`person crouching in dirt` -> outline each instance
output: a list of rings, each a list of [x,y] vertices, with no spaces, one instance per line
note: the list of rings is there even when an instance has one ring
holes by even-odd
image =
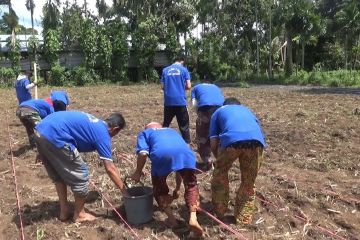
[[[54,108],[56,108],[60,110],[64,110],[65,111],[67,106],[70,105],[70,101],[68,95],[66,91],[58,90],[53,90],[55,91],[51,91],[50,98],[53,103]]]
[[[51,100],[45,99],[47,100],[39,99],[32,99],[23,102],[20,104],[16,112],[16,115],[20,120],[26,129],[29,141],[30,147],[35,147],[34,133],[34,129],[37,124],[43,119],[50,114],[54,113],[54,112],[66,110],[66,105],[62,101],[58,100],[55,105]]]
[[[236,195],[234,214],[237,224],[246,225],[251,223],[253,214],[255,210],[255,181],[261,164],[263,160],[263,150],[266,145],[264,137],[259,121],[253,113],[239,102],[236,98],[227,98],[224,102],[224,106],[215,111],[211,119],[209,132],[211,149],[216,159],[211,184],[213,209],[219,218],[223,217],[226,211],[229,200],[229,185],[228,172],[235,160],[238,159],[240,164],[241,178],[241,183]]]
[[[222,105],[224,101],[224,97],[220,88],[215,85],[210,83],[211,81],[210,77],[205,76],[202,83],[195,86],[192,90],[191,94],[192,104],[194,108],[196,108],[197,113],[196,126],[196,132],[197,148],[201,158],[202,162],[198,164],[198,168],[204,171],[208,171],[213,166],[210,160],[211,154],[209,135],[209,127],[210,119],[214,111],[218,109]]]
[[[74,222],[94,221],[96,217],[84,211],[84,206],[86,197],[89,191],[89,173],[88,166],[83,160],[79,152],[84,152],[97,151],[101,160],[102,160],[107,173],[111,179],[124,195],[126,191],[117,169],[112,160],[111,138],[120,132],[119,131],[125,127],[125,121],[123,117],[120,113],[113,113],[104,121],[84,112],[72,111],[62,111],[51,114],[38,124],[35,129],[35,139],[39,155],[49,176],[54,182],[59,199],[60,209],[59,219],[63,222],[72,216]],[[74,213],[71,214],[67,199],[67,186],[69,186],[74,194],[75,202]]]
[[[140,181],[141,174],[148,155],[151,161],[151,169],[152,181],[154,193],[154,197],[160,207],[166,214],[168,218],[168,223],[172,226],[177,226],[177,221],[173,214],[170,206],[173,200],[177,198],[181,182],[177,181],[177,185],[172,196],[168,194],[169,190],[166,180],[168,175],[172,172],[176,172],[181,175],[185,188],[184,198],[190,212],[190,217],[189,224],[191,231],[191,237],[200,237],[203,231],[198,222],[196,213],[199,202],[199,192],[197,184],[197,179],[195,173],[196,158],[194,153],[180,135],[174,129],[168,128],[162,128],[162,125],[156,122],[153,122],[146,125],[145,129],[138,134],[137,141],[137,165],[136,169],[131,178],[136,182]]]

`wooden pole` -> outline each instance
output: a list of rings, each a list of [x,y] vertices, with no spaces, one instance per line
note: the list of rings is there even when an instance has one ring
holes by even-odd
[[[36,62],[34,62],[34,79],[35,87],[34,91],[35,99],[38,99],[38,94],[37,79],[37,69]]]

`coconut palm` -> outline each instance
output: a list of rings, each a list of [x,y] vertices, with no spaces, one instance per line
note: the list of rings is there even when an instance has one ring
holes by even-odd
[[[31,19],[32,31],[32,35],[34,35],[34,17],[33,19],[35,5],[34,0],[27,0],[25,5],[28,11],[30,11],[31,15]]]

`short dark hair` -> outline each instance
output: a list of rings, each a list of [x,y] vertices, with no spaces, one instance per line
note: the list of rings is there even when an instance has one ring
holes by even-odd
[[[174,61],[176,62],[185,61],[186,58],[184,54],[178,54],[178,55],[174,57]]]
[[[202,82],[206,82],[211,83],[213,82],[212,77],[210,75],[206,75],[206,73],[203,77]]]
[[[104,121],[109,125],[107,126],[111,128],[116,127],[120,127],[118,128],[123,129],[125,127],[126,123],[124,118],[121,113],[113,113]]]
[[[59,100],[54,100],[53,103],[54,110],[55,112],[62,111],[66,111],[66,104],[63,102]]]
[[[224,105],[241,105],[240,101],[236,98],[232,97],[228,97],[230,98],[226,98],[223,104]]]

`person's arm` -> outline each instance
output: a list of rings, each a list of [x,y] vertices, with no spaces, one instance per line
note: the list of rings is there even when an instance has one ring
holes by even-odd
[[[219,144],[219,133],[220,133],[218,124],[217,123],[218,111],[219,110],[215,111],[211,117],[210,122],[209,129],[210,147],[213,154],[216,159],[217,157],[218,150]]]
[[[106,170],[106,171],[110,178],[114,183],[120,190],[122,193],[123,194],[127,194],[127,192],[123,182],[120,177],[119,173],[116,167],[112,161],[107,160],[103,160],[104,166]]]
[[[217,157],[219,142],[219,138],[217,137],[212,137],[214,138],[210,138],[210,147],[213,154],[216,159]]]
[[[187,81],[186,79],[186,83],[185,88],[187,90],[191,90],[191,82],[189,78]]]
[[[196,92],[196,87],[197,89],[196,85],[191,91],[191,103],[194,109],[198,108],[197,107]]]
[[[36,85],[36,83],[32,83],[28,84],[24,87],[29,90],[30,89],[34,88]]]
[[[135,171],[131,177],[135,182],[139,182],[140,180],[140,178],[143,174],[142,170],[143,170],[147,157],[147,153],[143,152],[139,152],[137,156],[137,166]]]

